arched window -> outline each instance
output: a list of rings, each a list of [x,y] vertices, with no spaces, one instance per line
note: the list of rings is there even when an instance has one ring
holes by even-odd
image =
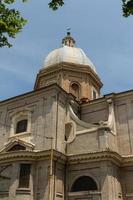
[[[14,136],[19,137],[19,133],[30,134],[31,132],[31,123],[32,111],[30,110],[24,110],[24,109],[21,111],[15,112],[10,115],[11,123],[10,136]]]
[[[27,127],[28,121],[27,119],[23,119],[23,120],[18,121],[16,125],[16,133],[26,132],[27,131]]]
[[[98,189],[97,186],[96,182],[90,177],[86,176],[81,176],[83,177],[78,178],[74,183],[72,186],[71,191],[72,192],[87,191],[97,190]]]
[[[80,88],[79,84],[74,82],[74,84],[73,82],[70,86],[70,93],[74,95],[77,99],[79,99],[80,93]]]

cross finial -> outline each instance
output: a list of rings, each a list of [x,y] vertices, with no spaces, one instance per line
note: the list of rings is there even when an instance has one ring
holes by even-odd
[[[69,26],[67,29],[67,35],[68,35],[72,34],[70,33],[71,29]]]
[[[70,36],[71,35],[70,30],[71,32],[71,28],[69,26],[67,29],[67,35]]]
[[[63,38],[62,43],[63,47],[64,46],[74,47],[75,45],[75,40],[71,37],[71,33],[70,32],[71,28],[68,27],[67,30],[67,36]]]

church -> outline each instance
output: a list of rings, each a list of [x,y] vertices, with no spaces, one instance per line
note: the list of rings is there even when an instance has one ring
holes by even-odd
[[[103,85],[94,65],[81,48],[76,47],[75,41],[69,31],[63,39],[61,47],[50,52],[45,59],[44,63],[37,75],[33,91],[5,100],[0,102],[0,200],[133,200],[133,90],[117,93],[112,93],[102,96],[100,92]]]

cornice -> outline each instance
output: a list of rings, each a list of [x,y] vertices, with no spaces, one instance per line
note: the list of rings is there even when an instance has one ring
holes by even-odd
[[[120,155],[118,153],[110,151],[103,151],[99,152],[90,152],[85,154],[73,155],[68,156],[68,163],[70,164],[85,163],[97,162],[106,161],[111,161],[117,165],[120,166],[121,164],[122,159]]]
[[[95,152],[90,152],[82,154],[72,155],[65,155],[55,150],[45,150],[47,151],[17,151],[0,153],[0,164],[9,162],[22,161],[30,161],[34,162],[44,160],[50,160],[51,152],[53,151],[53,160],[58,162],[64,164],[67,162],[68,165],[76,165],[80,163],[92,163],[96,162],[109,161],[113,163],[119,167],[123,168],[124,167],[133,166],[133,155],[126,156],[118,154],[117,152],[106,150],[107,151]]]
[[[118,166],[123,168],[124,167],[133,166],[133,155],[125,156],[126,155],[121,155],[116,152],[112,151],[110,151],[106,150],[108,151],[95,152],[91,152],[84,154],[73,155],[69,155],[67,159],[68,159],[68,163],[69,165],[83,163],[102,162],[100,161],[110,161]]]
[[[46,97],[46,93],[53,90],[60,91],[62,91],[67,97],[68,93],[60,87],[57,83],[53,83],[53,84],[40,88],[36,90],[31,91],[27,93],[26,93],[16,96],[13,97],[2,101],[0,102],[0,106],[4,106],[12,103],[17,103],[15,102],[23,100],[27,101],[27,99],[37,97],[35,98],[38,99],[40,96],[40,99],[43,95],[44,97],[44,92]],[[72,95],[68,95],[71,96],[72,98]],[[28,104],[29,103],[25,104],[28,105]],[[38,101],[36,100],[36,102]]]
[[[121,100],[124,100],[129,98],[133,96],[133,90],[130,90],[126,91],[118,93],[113,93],[107,94],[103,96],[101,96],[101,97],[97,99],[91,100],[88,102],[81,104],[82,108],[86,109],[86,106],[93,106],[97,105],[95,104],[106,103],[107,99],[112,98],[114,100],[115,104]]]
[[[51,65],[51,66],[40,70],[38,74],[37,75],[37,76],[34,88],[35,90],[37,87],[37,86],[39,79],[40,78],[46,75],[49,75],[54,73],[54,74],[60,71],[60,70],[71,71],[82,73],[84,73],[88,74],[96,81],[98,85],[100,85],[101,88],[103,85],[98,75],[94,72],[89,65],[74,64],[74,63],[61,62],[61,63],[53,65]]]
[[[17,161],[21,161],[25,160],[29,161],[33,161],[48,160],[50,159],[51,153],[53,151],[53,159],[54,161],[58,161],[60,163],[65,163],[66,159],[66,156],[63,154],[57,151],[53,150],[40,151],[34,152],[36,151],[27,151],[23,150],[25,151],[11,151],[13,152],[0,153],[0,163],[12,162]]]
[[[133,166],[133,155],[128,155],[130,156],[122,156],[122,167]]]
[[[100,104],[105,104],[106,103],[106,99],[103,97],[99,97],[99,98],[92,100],[91,100],[88,102],[82,103],[81,105],[82,109],[87,109],[85,108],[89,106],[90,108],[92,106],[93,107]]]

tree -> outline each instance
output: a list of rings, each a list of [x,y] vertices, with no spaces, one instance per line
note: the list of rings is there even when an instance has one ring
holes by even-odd
[[[59,7],[64,5],[64,0],[51,0],[49,4],[49,7],[54,10],[57,10]]]
[[[133,15],[133,0],[122,0],[123,2],[123,7],[122,5],[123,11],[123,16],[128,17],[129,15]]]
[[[16,0],[0,0],[0,47],[6,46],[10,47],[13,45],[9,42],[9,38],[15,38],[17,33],[19,33],[23,28],[27,21],[27,20],[23,18],[18,10],[12,9],[11,8],[11,4],[15,3]],[[126,17],[130,16],[128,15],[133,15],[133,0],[121,0],[123,1],[123,5],[122,7],[123,11],[123,15]],[[49,5],[50,8],[54,10],[56,10],[60,7],[64,5],[64,0],[50,0]],[[20,1],[24,2],[27,0],[22,0]]]
[[[123,4],[122,8],[123,12],[123,16],[128,17],[129,15],[133,15],[133,0],[122,0]],[[64,0],[51,0],[50,4],[49,2],[49,7],[53,9],[53,10],[57,10],[60,6],[63,6],[64,2]]]
[[[16,34],[20,32],[25,24],[26,24],[26,20],[22,17],[21,16],[19,11],[14,9],[11,9],[9,5],[15,2],[15,0],[0,0],[0,47],[6,46],[10,47],[13,46],[9,43],[8,38],[15,38]],[[23,2],[26,0],[22,0]]]

